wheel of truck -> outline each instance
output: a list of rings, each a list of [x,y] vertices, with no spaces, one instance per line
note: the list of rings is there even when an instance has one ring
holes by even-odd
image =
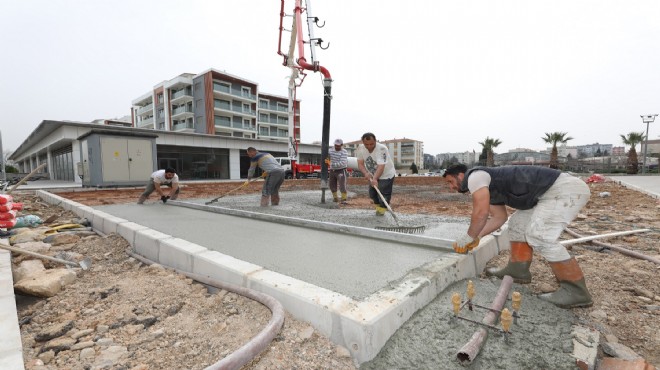
[[[293,177],[292,173],[290,172],[286,172],[285,177],[285,179],[292,179]]]
[[[297,176],[298,179],[305,179],[307,178],[307,174],[302,173],[298,173]]]

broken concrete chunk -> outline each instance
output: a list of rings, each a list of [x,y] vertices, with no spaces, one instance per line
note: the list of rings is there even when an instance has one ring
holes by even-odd
[[[76,278],[76,274],[74,271],[66,269],[52,269],[50,270],[46,270],[41,274],[35,276],[29,279],[23,279],[14,285],[14,289],[19,292],[29,295],[40,297],[51,297],[57,294],[65,286],[73,282]]]

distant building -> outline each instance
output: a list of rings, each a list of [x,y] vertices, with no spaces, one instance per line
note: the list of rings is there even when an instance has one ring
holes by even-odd
[[[594,143],[596,144],[583,145],[577,146],[578,154],[579,157],[591,157],[605,155],[610,155],[612,152],[613,144],[604,144]]]
[[[506,153],[496,154],[494,157],[494,164],[499,166],[506,165],[548,165],[550,160],[550,154],[540,152],[525,148],[515,148]]]
[[[569,156],[569,155],[573,158],[577,158],[578,156],[578,148],[577,146],[573,146],[559,145],[557,148],[558,157],[561,158],[565,158]],[[548,147],[547,149],[542,152],[550,155],[552,151],[552,147]]]
[[[613,147],[612,149],[612,153],[610,153],[614,156],[621,156],[626,154],[625,147],[621,146],[617,146],[619,147]]]
[[[446,161],[449,162],[455,159],[459,163],[464,164],[468,166],[473,166],[477,162],[479,154],[474,151],[464,151],[466,152],[445,153],[437,154],[436,159],[439,165]]]
[[[159,83],[150,91],[132,101],[132,121],[134,127],[155,130],[204,134],[249,139],[271,140],[288,142],[289,130],[288,98],[259,91],[258,83],[214,69],[209,69],[198,74],[184,73],[172,79]],[[299,143],[300,133],[300,100],[294,103],[295,117],[294,122],[295,138]]]
[[[660,154],[660,140],[648,140],[648,145],[647,156],[649,156],[652,154]],[[639,150],[638,155],[639,156],[641,161],[641,156],[643,156],[644,150],[647,142],[643,141],[641,144],[640,152]]]

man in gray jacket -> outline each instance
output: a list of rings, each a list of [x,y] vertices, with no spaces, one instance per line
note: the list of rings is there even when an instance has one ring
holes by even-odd
[[[279,195],[279,190],[284,180],[285,173],[284,169],[271,154],[257,151],[254,147],[249,147],[247,150],[247,154],[250,159],[250,167],[248,171],[248,178],[245,183],[246,185],[253,176],[254,176],[257,166],[267,174],[262,190],[262,195],[260,205],[262,207],[266,207],[269,205],[269,201],[274,206],[279,205],[280,198]]]
[[[511,242],[511,255],[507,266],[501,269],[486,269],[486,275],[501,277],[509,274],[517,283],[530,283],[532,277],[529,269],[532,261],[532,247],[538,251],[549,263],[560,285],[558,291],[538,296],[562,308],[587,307],[592,306],[592,299],[586,285],[583,273],[577,262],[558,241],[561,234],[590,198],[590,190],[584,181],[557,170],[535,166],[478,167],[468,170],[464,164],[449,166],[443,175],[453,190],[463,193],[471,192],[473,207],[470,226],[466,234],[454,243],[454,249],[460,253],[466,253],[479,244],[479,238],[498,229],[507,221],[508,215],[505,205],[517,210],[508,220],[508,229]]]

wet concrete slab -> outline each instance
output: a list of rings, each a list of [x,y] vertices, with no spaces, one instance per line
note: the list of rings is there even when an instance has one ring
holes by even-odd
[[[378,231],[373,228],[379,225],[396,225],[391,216],[376,217],[372,211],[342,208],[335,203],[320,203],[320,192],[283,192],[281,206],[258,208],[260,194],[231,198],[211,206],[203,205],[207,199],[162,203],[154,201],[144,205],[130,204],[115,206],[87,207],[46,192],[38,193],[47,201],[61,206],[91,220],[94,228],[115,230],[126,239],[137,253],[164,265],[256,290],[274,296],[296,318],[307,321],[334,342],[347,348],[358,363],[373,359],[398,328],[452,283],[479,274],[489,259],[508,247],[508,233],[483,238],[479,247],[467,255],[454,254],[450,246],[452,241],[467,230],[468,220],[427,215],[399,215],[402,225],[423,225],[428,227],[423,236]]]

